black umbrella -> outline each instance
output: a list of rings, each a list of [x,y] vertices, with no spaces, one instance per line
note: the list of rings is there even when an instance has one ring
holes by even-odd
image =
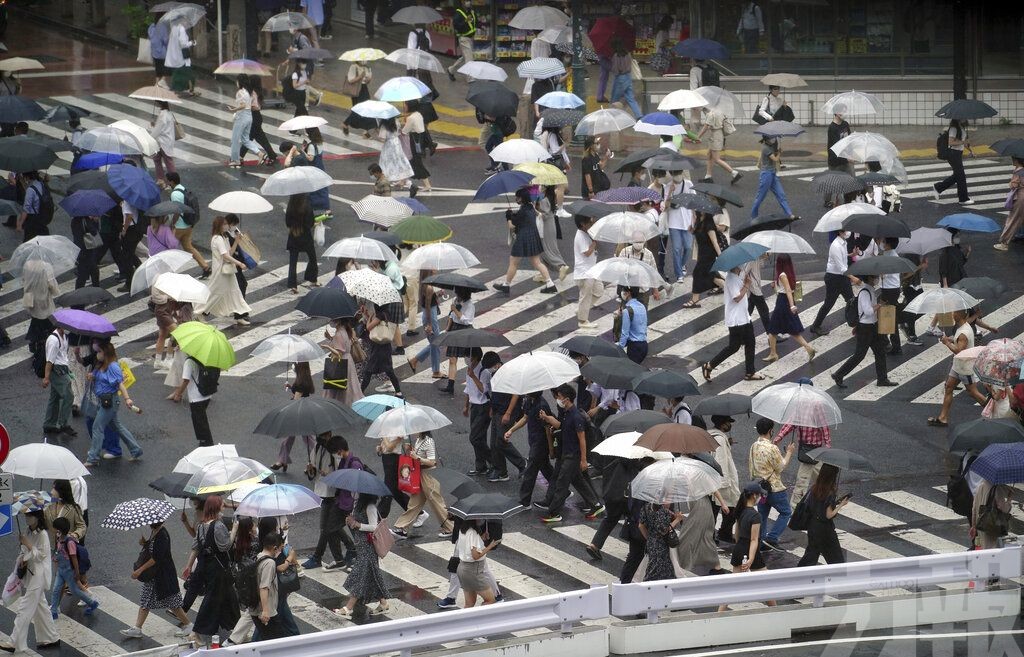
[[[459,471],[445,467],[436,467],[431,470],[430,474],[438,483],[442,491],[453,495],[458,499],[464,498],[473,493],[478,492],[482,492],[483,488],[477,481]]]
[[[606,388],[613,389],[622,389],[629,390],[632,382],[636,377],[646,372],[645,368],[631,360],[606,356],[593,356],[580,370],[583,376]]]
[[[1024,442],[1024,428],[1018,420],[1005,418],[991,419],[980,418],[955,425],[950,432],[950,442],[949,451],[954,452],[963,452],[971,449],[982,450],[990,444]]]
[[[655,155],[642,164],[644,168],[655,170],[674,171],[692,170],[697,168],[697,162],[693,159],[665,149],[661,149],[662,153]]]
[[[456,502],[448,508],[450,514],[456,517],[468,520],[496,520],[503,521],[527,509],[515,500],[499,493],[474,493]]]
[[[0,199],[0,216],[18,215],[25,211],[23,206],[11,200],[5,199]]]
[[[584,111],[569,109],[550,108],[543,111],[540,117],[543,119],[545,128],[552,127],[564,127],[578,125],[585,115]]]
[[[385,231],[381,231],[372,231],[360,234],[363,237],[377,241],[378,241],[389,246],[396,246],[402,243],[403,241],[398,235]]]
[[[751,408],[751,397],[730,393],[724,393],[716,396],[700,400],[692,410],[693,414],[702,416],[719,415],[727,416],[744,413],[749,415]]]
[[[28,140],[0,139],[0,169],[20,173],[47,169],[56,161],[57,155],[53,150],[39,143]]]
[[[948,119],[968,120],[972,120],[995,117],[998,113],[997,110],[984,102],[972,99],[958,99],[946,104],[935,113],[936,117]]]
[[[437,339],[434,345],[438,347],[460,347],[464,348],[481,347],[504,347],[513,345],[509,339],[501,334],[480,329],[469,328],[452,332],[446,332]]]
[[[644,163],[651,158],[666,151],[666,149],[656,148],[642,150],[631,154],[625,157],[612,171],[614,173],[627,172],[631,173],[643,168]]]
[[[991,144],[990,148],[997,153],[1003,156],[1008,157],[1024,158],[1024,139],[1016,138],[1011,139],[1005,139],[999,140]]]
[[[43,119],[46,123],[55,124],[66,122],[73,119],[80,119],[92,115],[89,111],[74,106],[62,104],[59,104],[50,108],[45,114]]]
[[[193,214],[194,210],[189,206],[183,203],[168,200],[160,202],[146,210],[145,216],[150,217],[159,217],[183,214]]]
[[[897,256],[875,256],[859,260],[849,267],[847,274],[854,276],[897,274],[910,273],[915,271],[916,267],[910,260]]]
[[[760,215],[742,222],[731,233],[732,237],[737,240],[741,240],[754,233],[765,230],[781,230],[789,227],[791,223],[797,219],[796,217],[774,213],[764,215]]]
[[[812,190],[818,194],[830,196],[844,195],[850,193],[864,191],[865,185],[862,181],[847,173],[835,171],[828,171],[818,174],[812,178]]]
[[[495,81],[479,81],[469,84],[466,101],[485,114],[492,117],[515,116],[517,112],[519,101],[519,97],[516,92]]]
[[[603,423],[601,428],[602,432],[606,437],[622,433],[634,431],[642,433],[655,426],[670,422],[669,418],[663,413],[649,410],[636,410],[623,413],[617,413]]]
[[[896,184],[899,183],[899,179],[893,175],[881,172],[869,172],[856,177],[866,185],[872,186]]]
[[[911,237],[911,230],[904,222],[889,215],[883,215],[863,213],[864,214],[853,214],[842,221],[842,229],[877,238],[892,237]]]
[[[314,435],[355,426],[365,426],[366,420],[348,407],[331,399],[312,396],[294,400],[267,413],[255,428],[253,433],[279,438],[295,435]]]
[[[458,274],[451,272],[444,272],[425,278],[423,283],[436,287],[446,289],[464,288],[471,291],[483,291],[487,289],[485,284],[469,276]]]
[[[332,471],[322,479],[322,483],[329,487],[354,493],[372,495],[380,497],[388,497],[391,492],[384,480],[365,470],[350,468],[343,468]]]
[[[598,336],[586,335],[576,335],[560,344],[558,348],[566,350],[572,353],[577,353],[589,357],[602,356],[614,358],[621,358],[625,356],[624,352],[616,345]]]
[[[645,394],[668,398],[682,397],[692,395],[699,395],[698,385],[696,381],[691,375],[670,370],[654,370],[640,375],[631,382],[630,388],[637,394]]]
[[[38,121],[44,118],[46,112],[36,101],[17,95],[10,95],[6,96],[0,96],[0,123],[15,123],[23,121]]]
[[[579,199],[565,206],[567,210],[572,214],[596,219],[618,211],[615,207],[601,202]]]
[[[705,195],[697,193],[684,193],[671,197],[670,201],[673,207],[681,207],[696,212],[715,215],[721,212],[721,207],[709,197]]]
[[[1007,286],[1001,282],[995,279],[987,277],[966,277],[951,286],[952,288],[963,290],[975,298],[989,300],[997,298],[1007,291]]]
[[[331,319],[338,318],[354,317],[358,311],[358,305],[353,297],[341,289],[334,287],[320,287],[310,291],[297,303],[296,309],[312,317],[319,317]]]
[[[110,185],[107,179],[107,175],[105,171],[97,170],[90,170],[72,174],[68,179],[65,188],[66,194],[70,194],[76,191],[93,189],[102,191],[114,198],[118,198],[117,194]]]
[[[58,296],[54,300],[57,304],[66,307],[84,307],[108,301],[114,298],[110,292],[103,288],[91,286],[86,286]]]
[[[36,134],[31,135],[16,135],[0,139],[0,143],[8,142],[29,142],[40,145],[50,149],[55,153],[66,152],[73,152],[74,148],[70,141],[59,139]]]
[[[808,452],[807,456],[813,460],[832,465],[841,469],[846,470],[872,473],[876,472],[875,467],[863,456],[846,450],[835,448],[819,447]]]
[[[192,475],[189,473],[172,472],[167,475],[162,476],[147,485],[152,488],[163,493],[169,497],[187,499],[193,499],[204,496],[198,496],[193,493],[185,492],[184,488]]]
[[[694,183],[692,187],[694,191],[702,192],[712,197],[720,199],[737,207],[743,207],[743,203],[741,197],[733,190],[716,183],[708,183],[701,182]]]

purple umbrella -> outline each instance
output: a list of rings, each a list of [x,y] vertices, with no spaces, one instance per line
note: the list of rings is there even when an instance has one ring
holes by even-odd
[[[60,309],[53,313],[51,320],[53,324],[64,329],[80,335],[99,337],[110,337],[118,334],[118,331],[110,321],[103,317],[94,313],[82,310],[70,309]]]
[[[160,190],[151,176],[145,171],[137,167],[127,164],[111,165],[107,171],[107,180],[111,187],[117,195],[139,210],[145,211],[162,200]]]
[[[655,203],[660,201],[661,197],[656,191],[643,187],[621,187],[619,188],[613,188],[599,193],[595,195],[594,200],[608,204],[621,205],[634,205],[643,201],[647,200]]]

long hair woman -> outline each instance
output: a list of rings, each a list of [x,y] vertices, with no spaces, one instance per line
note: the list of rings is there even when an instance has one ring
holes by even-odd
[[[760,545],[761,516],[756,505],[764,491],[759,482],[754,481],[745,485],[736,504],[737,518],[734,528],[735,543],[730,562],[733,568],[733,573],[750,572],[768,569],[761,554]],[[718,611],[728,611],[728,605],[721,605]],[[775,606],[775,601],[767,601],[768,606]]]
[[[193,624],[193,631],[199,643],[206,644],[212,635],[232,631],[240,616],[238,602],[229,568],[231,540],[229,531],[222,519],[223,499],[218,495],[212,495],[204,502],[202,522],[196,526],[196,536],[182,578],[188,581],[194,565],[197,570],[197,582],[205,586],[204,597]]]
[[[236,92],[233,104],[229,105],[228,109],[234,112],[230,148],[230,156],[229,167],[240,168],[242,164],[240,150],[243,145],[248,149],[259,153],[261,162],[265,159],[266,155],[259,144],[251,139],[250,134],[252,123],[252,97],[247,88],[247,76],[240,75],[236,81]]]
[[[297,294],[297,266],[300,253],[305,253],[307,257],[307,264],[303,278],[308,287],[318,287],[318,265],[313,237],[314,217],[308,193],[292,194],[288,200],[285,216],[285,222],[288,232],[286,247],[289,253],[288,286],[293,294]]]
[[[259,144],[263,150],[263,156],[260,161],[261,165],[272,166],[276,163],[276,152],[270,142],[263,128],[262,106],[265,100],[265,94],[260,76],[247,76],[246,87],[251,96],[252,125],[250,129],[249,138]],[[247,150],[244,143],[240,151],[241,157],[245,156]]]
[[[466,288],[454,287],[455,298],[450,305],[448,311],[446,331],[451,332],[471,328],[475,317],[475,303],[471,297],[472,291]],[[448,379],[443,392],[450,394],[454,394],[454,383],[458,358],[469,358],[472,353],[472,349],[468,347],[449,346],[445,349],[448,360]]]
[[[414,177],[414,170],[403,150],[399,135],[399,126],[394,118],[379,120],[380,126],[377,137],[382,143],[378,163],[384,176],[391,184],[393,189],[407,186],[407,181]]]
[[[216,216],[212,223],[211,232],[211,252],[213,256],[212,272],[207,282],[210,293],[208,300],[199,310],[202,314],[220,317],[233,316],[237,324],[246,326],[250,323],[246,318],[252,310],[244,299],[235,274],[238,267],[244,268],[245,264],[235,256],[236,246],[232,246],[227,236],[228,224],[224,216]]]
[[[549,269],[558,271],[560,281],[565,278],[571,270],[565,261],[560,251],[558,243],[556,211],[558,205],[556,187],[551,185],[542,187],[542,193],[535,205],[538,215],[537,223],[543,249],[541,259]],[[534,282],[544,282],[537,276]]]
[[[414,373],[419,363],[429,357],[431,365],[432,376],[436,379],[441,378],[440,365],[441,356],[439,347],[434,346],[433,339],[440,334],[438,321],[439,309],[438,294],[437,289],[421,281],[423,281],[434,273],[425,270],[420,272],[418,291],[418,303],[425,332],[428,338],[427,344],[407,362]]]
[[[182,598],[177,578],[177,572],[174,564],[169,533],[163,522],[151,523],[149,538],[139,538],[139,544],[147,549],[151,559],[134,568],[130,578],[142,582],[138,614],[134,626],[119,631],[122,635],[129,638],[140,638],[144,636],[142,628],[151,611],[155,609],[167,609],[182,626],[175,634],[182,637],[187,636],[191,631],[190,621],[182,608]]]
[[[358,90],[355,95],[351,97],[353,106],[371,99],[368,86],[372,80],[372,70],[365,61],[359,61],[351,64],[347,73],[346,80],[349,85],[358,85]],[[376,121],[359,115],[351,111],[342,124],[343,133],[347,136],[352,128],[364,131],[364,138],[370,138],[370,130],[376,127]]]
[[[294,364],[295,378],[291,383],[286,385],[285,388],[295,400],[311,396],[315,391],[309,362],[298,362]],[[274,471],[280,470],[286,473],[288,465],[291,463],[290,452],[297,436],[291,435],[282,440],[277,459],[270,467]],[[311,454],[315,446],[315,437],[310,435],[301,436],[307,449],[307,455]]]
[[[395,390],[394,396],[402,397],[400,382],[394,371],[392,356],[392,341],[382,342],[375,342],[371,340],[366,358],[360,377],[360,389],[364,393],[369,385],[372,375],[378,373],[382,373],[388,378]],[[367,318],[365,329],[367,336],[377,325],[388,322],[388,318],[382,307],[375,307],[371,314]]]
[[[358,339],[355,334],[351,318],[338,318],[330,321],[329,326],[324,333],[325,340],[320,344],[331,353],[329,357],[344,362],[345,366],[346,379],[344,387],[324,385],[323,390],[323,397],[334,399],[349,406],[356,401],[362,398],[363,394],[359,386],[354,384],[359,380],[358,364],[355,359],[354,349],[361,350],[361,346],[354,347]],[[330,329],[334,330],[333,334]]]
[[[485,531],[483,522],[468,520],[460,524],[459,535],[456,541],[456,551],[459,561],[457,574],[465,599],[465,608],[470,608],[476,605],[478,596],[483,600],[483,605],[493,604],[495,600],[494,588],[485,574],[486,562],[486,555],[499,544],[498,540],[486,545],[482,535]]]
[[[823,464],[817,477],[806,498],[811,513],[807,533],[808,544],[798,566],[817,565],[819,557],[823,556],[828,564],[845,563],[844,552],[840,545],[834,524],[834,519],[849,500],[849,496],[838,497],[838,486],[839,468],[829,464]]]
[[[520,188],[515,194],[519,207],[516,211],[506,210],[506,218],[509,229],[515,232],[515,239],[512,245],[505,282],[493,284],[494,289],[507,294],[510,290],[510,286],[522,258],[526,258],[544,279],[545,285],[541,291],[550,295],[557,291],[548,269],[542,261],[543,245],[536,223],[536,213],[528,189]]]
[[[425,122],[418,101],[406,101],[406,109],[408,113],[402,128],[402,132],[407,135],[410,141],[411,156],[410,161],[414,173],[412,177],[416,180],[421,181],[425,192],[431,192],[430,174],[425,165],[423,159],[427,152],[428,146]]]

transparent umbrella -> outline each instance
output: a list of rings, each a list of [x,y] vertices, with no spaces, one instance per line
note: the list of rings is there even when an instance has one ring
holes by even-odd
[[[10,257],[9,270],[12,276],[20,277],[27,263],[31,261],[46,263],[56,275],[74,268],[79,252],[79,247],[66,237],[46,235],[36,237],[18,246]]]
[[[593,240],[621,244],[636,241],[647,241],[660,234],[657,224],[651,221],[646,215],[633,212],[616,212],[600,217],[588,231]],[[641,235],[639,240],[637,240],[637,234]]]
[[[261,29],[262,31],[283,32],[293,29],[297,30],[312,29],[317,28],[312,21],[306,14],[295,12],[283,12],[270,17]]]
[[[751,401],[751,412],[783,424],[792,424],[798,426],[818,428],[837,425],[842,422],[841,412],[835,401],[822,389],[810,385],[792,382],[787,382],[766,387],[754,396]]]
[[[628,112],[614,108],[597,110],[586,115],[576,127],[575,134],[581,136],[589,136],[619,132],[635,125],[636,121]]]
[[[762,245],[768,248],[769,252],[773,253],[796,254],[815,254],[814,249],[807,241],[798,235],[786,231],[776,230],[765,230],[748,235],[743,241]]]
[[[901,254],[915,254],[922,256],[951,245],[952,236],[947,230],[940,228],[923,227],[912,230],[910,238],[901,238],[895,252]]]
[[[709,109],[715,109],[719,111],[728,118],[735,118],[746,115],[746,111],[740,99],[733,93],[716,86],[703,86],[696,89],[695,91],[707,100]]]
[[[172,272],[166,272],[159,275],[153,284],[153,288],[163,293],[175,301],[182,303],[205,304],[209,298],[210,291],[206,284],[189,275]]]
[[[236,457],[216,460],[203,467],[191,476],[185,486],[185,491],[198,495],[219,493],[231,491],[243,484],[257,483],[271,475],[272,471],[264,465],[250,458]]]
[[[133,295],[150,289],[160,275],[169,272],[179,272],[187,267],[190,263],[194,262],[190,253],[174,249],[165,251],[148,258],[138,267],[133,275],[129,294]]]
[[[366,436],[372,438],[408,436],[419,433],[436,430],[451,424],[451,420],[439,411],[429,406],[412,404],[407,404],[384,412],[375,419],[366,432]]]
[[[332,177],[324,171],[314,166],[292,166],[276,172],[266,179],[261,188],[260,193],[269,196],[289,196],[294,194],[314,192],[329,186],[334,183]]]
[[[373,95],[377,100],[389,102],[400,102],[420,99],[431,92],[429,87],[421,81],[413,77],[402,76],[386,80]]]
[[[542,5],[524,7],[519,10],[508,23],[509,27],[525,30],[543,30],[548,28],[566,26],[569,22],[569,16],[555,8]]]
[[[457,72],[475,80],[488,80],[500,82],[505,81],[508,77],[507,73],[501,68],[488,62],[476,61],[464,63],[457,71]]]
[[[121,129],[108,126],[104,126],[88,130],[82,134],[77,145],[80,149],[89,151],[125,155],[145,155],[145,149],[134,135]]]
[[[113,123],[111,123],[109,127],[115,128],[131,134],[139,143],[143,150],[143,154],[147,156],[152,156],[159,150],[159,146],[156,141],[147,130],[129,120],[120,120]]]
[[[253,489],[242,499],[235,511],[235,515],[257,518],[291,515],[319,508],[321,504],[321,498],[311,490],[301,485],[289,484],[274,484]]]
[[[825,213],[820,219],[814,227],[813,232],[817,232],[824,233],[841,230],[843,221],[854,214],[874,214],[883,215],[886,213],[875,205],[861,202],[854,202],[840,205]]]
[[[630,496],[636,499],[661,504],[691,502],[711,494],[722,486],[722,477],[710,466],[698,460],[687,458],[675,458],[658,461],[646,467],[635,477],[630,486]]]
[[[294,363],[303,362],[317,362],[325,359],[326,353],[314,340],[304,336],[289,333],[276,335],[266,338],[253,349],[251,356],[265,361]]]
[[[196,448],[178,460],[172,472],[194,474],[211,463],[227,458],[238,458],[238,453],[235,444],[217,444],[209,446],[204,446]]]
[[[905,308],[906,312],[916,314],[949,313],[961,310],[967,310],[978,306],[981,302],[966,292],[955,288],[935,288],[927,291],[914,298]]]
[[[158,21],[170,25],[177,22],[182,22],[189,28],[195,27],[203,18],[206,14],[206,9],[198,4],[188,3],[182,3],[167,11]]]
[[[394,22],[411,25],[421,24],[426,25],[443,19],[442,14],[431,7],[418,5],[404,7],[393,14],[391,18]]]
[[[406,48],[400,48],[388,54],[386,60],[406,67],[406,69],[414,69],[431,71],[440,73],[444,72],[442,65],[435,56],[423,50]]]
[[[899,151],[893,143],[882,135],[870,132],[855,132],[833,144],[830,150],[837,156],[858,162],[892,160],[899,157]]]
[[[443,242],[424,245],[412,251],[401,263],[403,268],[411,271],[416,270],[444,271],[457,270],[475,266],[480,263],[479,259],[465,247],[449,242]]]
[[[873,95],[852,90],[834,95],[822,105],[821,112],[827,115],[838,114],[848,116],[873,115],[884,111],[884,104]]]
[[[349,258],[360,260],[377,261],[384,262],[397,259],[393,251],[382,242],[363,236],[344,238],[332,244],[323,252],[322,257]]]
[[[629,258],[613,257],[599,262],[587,272],[587,277],[621,286],[632,287],[638,287],[642,289],[657,288],[665,286],[666,282],[655,268],[639,260]]]

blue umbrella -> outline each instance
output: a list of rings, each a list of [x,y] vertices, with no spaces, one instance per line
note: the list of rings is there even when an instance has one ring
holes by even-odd
[[[383,394],[374,394],[356,401],[352,403],[351,407],[353,411],[365,418],[372,421],[381,414],[386,411],[396,407],[405,405],[405,400],[391,395]]]
[[[755,129],[753,133],[771,137],[788,137],[797,136],[805,132],[804,128],[798,124],[787,121],[779,120],[775,120],[766,123]]]
[[[379,497],[386,497],[392,494],[384,481],[378,477],[363,470],[349,469],[340,469],[332,472],[322,479],[322,483],[330,487],[356,493],[375,495]]]
[[[699,60],[708,60],[713,59],[718,60],[730,58],[730,53],[727,47],[716,41],[708,39],[690,38],[679,42],[673,48],[673,53],[680,57],[688,57]]]
[[[534,177],[533,175],[522,171],[509,170],[496,173],[485,180],[478,189],[472,200],[483,200],[496,197],[502,194],[510,193],[530,184]]]
[[[107,171],[107,180],[116,194],[136,208],[144,211],[162,200],[160,190],[150,175],[140,168],[125,164],[118,164],[110,167]]]
[[[547,93],[540,97],[535,103],[544,108],[567,109],[576,109],[585,105],[584,101],[573,93],[556,91]]]
[[[768,248],[759,244],[744,242],[739,242],[725,249],[713,263],[711,269],[715,271],[727,271],[740,266],[748,262],[752,262],[768,251]]]
[[[641,117],[633,127],[635,131],[649,134],[662,135],[668,135],[683,134],[686,132],[685,128],[677,117],[667,112],[653,112]]]
[[[958,213],[949,215],[940,220],[937,225],[941,227],[958,229],[963,231],[992,233],[1001,231],[1001,227],[993,220],[987,217],[973,213]]]
[[[418,200],[414,198],[406,197],[394,197],[400,202],[411,208],[414,214],[431,215],[432,214],[428,207]]]
[[[123,156],[119,154],[95,152],[83,154],[73,165],[72,171],[79,171],[90,170],[114,164],[119,164],[123,162]]]
[[[1024,443],[998,443],[990,445],[984,449],[970,467],[970,471],[984,478],[994,485],[999,484],[1011,484],[1024,482]]]
[[[101,216],[115,206],[116,202],[105,193],[99,190],[79,190],[65,197],[59,204],[71,217],[87,216]]]

